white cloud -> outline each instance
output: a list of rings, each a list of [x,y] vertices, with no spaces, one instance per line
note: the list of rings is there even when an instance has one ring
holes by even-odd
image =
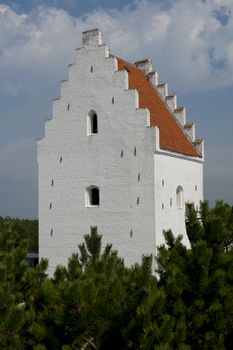
[[[176,89],[195,90],[207,89],[233,85],[233,2],[228,0],[209,0],[205,1],[179,0],[171,2],[171,6],[166,8],[162,7],[163,2],[138,1],[133,10],[126,7],[120,11],[116,10],[97,10],[77,19],[60,9],[39,6],[26,15],[17,13],[7,5],[0,5],[0,71],[4,84],[1,84],[0,92],[16,94],[30,85],[32,79],[28,80],[28,76],[37,78],[42,71],[48,75],[60,77],[59,72],[74,56],[74,48],[81,43],[81,32],[86,29],[97,26],[103,31],[105,40],[114,53],[130,60],[135,61],[147,55],[154,58],[154,65],[168,81],[175,82]]]

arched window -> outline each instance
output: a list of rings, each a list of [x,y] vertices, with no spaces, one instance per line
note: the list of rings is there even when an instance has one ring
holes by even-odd
[[[100,198],[99,187],[95,186],[88,186],[90,187],[86,188],[86,206],[99,206],[100,202]]]
[[[184,205],[184,191],[182,187],[183,186],[178,186],[176,190],[176,198],[177,208],[179,209],[183,209]]]
[[[98,118],[97,113],[93,110],[92,110],[88,113],[87,122],[87,133],[88,135],[97,134],[98,132]]]

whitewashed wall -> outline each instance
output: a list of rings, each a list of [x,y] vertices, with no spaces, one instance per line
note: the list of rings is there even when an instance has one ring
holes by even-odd
[[[49,258],[49,272],[52,273],[57,264],[66,264],[71,253],[77,251],[77,245],[83,242],[83,235],[90,232],[90,226],[97,226],[99,233],[103,235],[103,244],[112,243],[114,248],[118,250],[120,256],[124,258],[127,265],[140,261],[143,253],[152,253],[155,247],[154,234],[154,164],[155,132],[154,128],[147,127],[148,119],[148,111],[138,109],[138,95],[136,90],[126,90],[128,79],[126,72],[116,72],[117,62],[115,58],[105,58],[108,54],[108,49],[103,46],[87,46],[77,51],[77,63],[69,67],[69,81],[61,82],[61,99],[54,101],[53,110],[53,119],[45,124],[45,138],[38,143],[39,182],[39,256]],[[98,185],[100,189],[100,204],[99,208],[91,207],[85,207],[85,189],[90,185]],[[98,134],[87,136],[87,118],[88,112],[93,109],[98,113]],[[133,154],[136,146],[136,156]],[[53,179],[54,185],[50,186]],[[111,103],[114,96],[114,104]]]
[[[182,209],[177,207],[176,192],[178,185],[183,187],[184,202],[193,202],[198,207],[201,200],[203,200],[203,165],[201,160],[195,159],[197,160],[188,159],[188,157],[184,157],[166,152],[162,152],[161,154],[157,153],[155,155],[155,202],[156,241],[156,245],[164,244],[163,230],[171,229],[175,236],[182,234],[183,236],[183,243],[189,246],[189,243],[185,228],[185,204]]]

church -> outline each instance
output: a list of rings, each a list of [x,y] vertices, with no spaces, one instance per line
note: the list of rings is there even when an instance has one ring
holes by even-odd
[[[185,108],[178,106],[176,94],[169,94],[167,83],[161,83],[150,58],[140,60],[132,64],[112,54],[102,40],[102,33],[97,29],[83,32],[82,46],[76,50],[76,62],[68,67],[68,79],[60,82],[60,98],[54,99],[52,119],[45,122],[45,134],[43,139],[38,140],[39,224],[39,258],[49,258],[49,273],[52,274],[58,264],[66,265],[70,255],[78,250],[78,244],[83,243],[83,234],[90,233],[91,227],[97,227],[98,233],[102,235],[102,244],[111,243],[127,266],[140,261],[143,254],[156,254],[156,247],[164,243],[163,230],[171,229],[175,236],[182,234],[184,244],[189,244],[185,229],[185,202],[193,202],[197,207],[203,198],[203,175],[204,147],[203,140],[195,137],[195,124],[186,121]]]

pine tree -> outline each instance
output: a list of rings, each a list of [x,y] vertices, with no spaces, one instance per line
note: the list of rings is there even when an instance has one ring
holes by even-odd
[[[158,266],[158,271],[160,278],[159,285],[164,287],[167,295],[167,309],[170,315],[174,317],[177,326],[184,335],[184,342],[192,349],[230,349],[229,340],[232,333],[233,311],[233,257],[232,253],[233,231],[232,208],[228,205],[221,202],[217,202],[215,208],[209,209],[207,201],[200,204],[200,211],[194,208],[194,204],[187,204],[186,219],[187,232],[191,245],[191,249],[184,247],[179,236],[176,240],[170,231],[165,233],[166,242],[168,247],[163,246],[159,249]],[[178,328],[176,332],[178,335]]]
[[[24,278],[27,272],[28,267],[25,261],[26,249],[26,242],[20,242],[8,223],[7,222],[1,227],[0,234],[0,349],[23,349],[23,345],[20,337],[22,328],[24,327],[25,321],[24,313],[25,301],[23,289],[24,289]]]

